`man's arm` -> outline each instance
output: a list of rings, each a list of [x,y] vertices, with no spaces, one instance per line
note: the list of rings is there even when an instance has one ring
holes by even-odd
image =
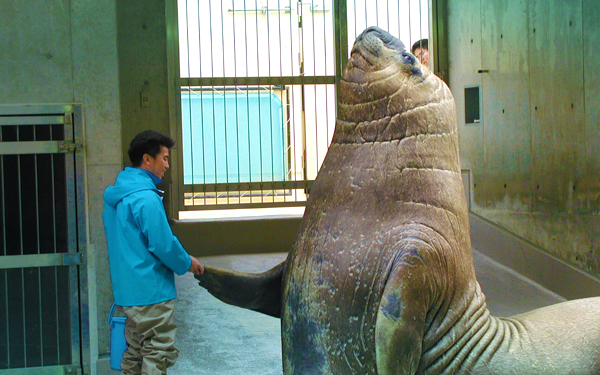
[[[147,249],[153,254],[166,266],[179,275],[183,275],[194,266],[192,258],[183,247],[173,232],[168,222],[162,201],[155,192],[149,191],[139,193],[136,200],[132,205],[132,211],[140,229],[147,240]],[[195,267],[197,271],[197,264]]]

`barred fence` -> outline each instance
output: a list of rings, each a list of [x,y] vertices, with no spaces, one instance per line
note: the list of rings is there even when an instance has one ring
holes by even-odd
[[[335,128],[336,104],[336,86],[354,40],[366,27],[376,25],[399,37],[408,48],[416,41],[429,36],[429,6],[426,0],[388,0],[384,1],[326,0],[308,1],[258,0],[178,0],[178,7],[181,113],[180,141],[183,160],[183,210],[221,209],[232,208],[303,206],[326,152]]]

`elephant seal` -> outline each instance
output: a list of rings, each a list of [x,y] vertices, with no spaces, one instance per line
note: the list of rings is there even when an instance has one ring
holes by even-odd
[[[460,172],[455,103],[449,88],[408,52],[400,41],[379,28],[370,27],[357,38],[341,82],[336,129],[328,152],[314,184],[296,240],[286,261],[262,274],[246,274],[206,267],[204,275],[198,277],[201,286],[225,302],[281,318],[284,374],[600,374],[600,298],[570,301],[509,318],[491,317],[476,277],[471,250],[468,213]]]

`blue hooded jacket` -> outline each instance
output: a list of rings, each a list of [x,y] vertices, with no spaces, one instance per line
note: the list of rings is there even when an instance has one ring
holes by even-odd
[[[108,249],[112,285],[115,303],[120,306],[143,306],[167,301],[177,297],[175,285],[174,272],[181,275],[189,271],[192,260],[170,228],[159,191],[148,172],[140,168],[126,167],[117,177],[115,185],[107,187],[104,193],[104,208],[103,217]]]

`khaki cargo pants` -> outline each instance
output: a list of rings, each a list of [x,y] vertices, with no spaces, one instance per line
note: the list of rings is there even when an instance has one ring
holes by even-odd
[[[175,304],[175,299],[161,303],[143,306],[120,307],[127,317],[125,329],[125,336],[127,343],[127,348],[123,355],[123,359],[121,363],[122,374],[131,375],[162,375],[167,374],[167,368],[173,366],[179,354],[179,350],[174,345],[177,327],[174,322],[173,315]]]

